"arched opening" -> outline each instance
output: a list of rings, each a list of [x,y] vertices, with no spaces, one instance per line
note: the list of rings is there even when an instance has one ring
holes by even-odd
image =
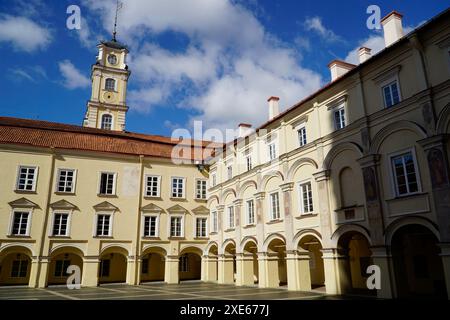
[[[364,235],[356,231],[350,231],[345,233],[339,238],[338,245],[340,257],[339,262],[339,275],[341,291],[342,294],[355,294],[374,295],[376,294],[375,290],[369,290],[366,283],[368,278],[367,267],[373,264],[369,241]]]
[[[272,240],[269,244],[268,249],[268,278],[269,280],[268,287],[287,286],[287,275],[286,252],[286,247],[285,242],[281,239],[277,238]]]
[[[224,251],[226,258],[226,259],[230,260],[226,262],[225,263],[232,265],[232,268],[228,268],[228,270],[232,269],[231,274],[231,282],[235,282],[236,280],[237,267],[236,260],[236,247],[234,243],[235,242],[231,242],[225,247]],[[230,274],[230,272],[227,273]]]
[[[213,244],[209,249],[207,257],[206,268],[207,268],[206,281],[210,281],[214,282],[218,281],[218,249],[217,245]]]
[[[78,249],[69,247],[65,247],[57,250],[51,254],[49,267],[48,272],[48,276],[47,285],[54,285],[67,284],[67,279],[71,275],[67,273],[69,266],[75,265],[79,267],[82,275],[83,262],[83,253]]]
[[[244,255],[243,270],[244,284],[251,285],[259,283],[259,270],[257,252],[257,244],[253,241],[248,241],[245,245],[243,251]]]
[[[308,251],[310,257],[309,264],[311,284],[311,289],[317,289],[325,291],[325,284],[324,265],[322,255],[322,246],[319,240],[316,236],[311,235],[307,235],[302,237],[299,243],[299,248],[303,249]]]
[[[397,296],[401,298],[411,298],[434,297],[447,298],[444,272],[441,258],[439,257],[440,250],[437,244],[438,241],[433,233],[427,228],[421,225],[415,224],[402,226],[394,233],[391,244],[393,262],[397,289]]]
[[[0,256],[0,286],[21,285],[29,285],[31,266],[31,253],[28,249],[19,247],[13,247],[3,252]]]
[[[126,282],[127,270],[127,252],[122,248],[117,247],[109,248],[102,253],[100,257],[100,261],[98,270],[98,274],[99,284],[110,283],[121,283]]]
[[[104,114],[101,119],[101,129],[110,130],[112,129],[112,124],[113,120],[112,115],[108,114]]]
[[[150,248],[144,251],[141,258],[141,266],[140,270],[141,274],[140,277],[141,283],[147,282],[158,281],[164,281],[165,275],[165,259],[166,253],[162,248],[158,248],[154,247],[155,248]]]
[[[182,251],[179,258],[179,281],[194,280],[201,280],[201,251],[196,248],[189,248]]]
[[[107,78],[105,81],[105,90],[108,91],[115,91],[115,86],[116,82],[115,80],[111,78]]]

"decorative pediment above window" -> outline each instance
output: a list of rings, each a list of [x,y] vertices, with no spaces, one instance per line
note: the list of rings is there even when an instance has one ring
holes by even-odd
[[[398,75],[401,69],[401,65],[396,65],[398,66],[393,67],[382,72],[372,79],[375,83],[380,84],[393,78],[399,77],[398,76]]]
[[[18,199],[8,203],[13,208],[39,208],[39,206],[35,203],[23,197],[23,198]]]
[[[200,206],[199,206],[192,210],[193,213],[196,214],[209,214],[209,212],[210,212],[208,208],[202,205]]]
[[[141,211],[150,212],[162,212],[165,210],[160,207],[152,203],[149,204],[141,208]]]
[[[326,102],[327,110],[330,110],[340,106],[347,101],[348,98],[348,94],[344,94],[342,95],[337,97],[331,101],[327,103]]]
[[[97,211],[120,211],[119,208],[110,203],[106,201],[103,202],[98,204],[92,207]]]
[[[184,213],[188,212],[188,210],[181,206],[177,204],[178,205],[175,205],[167,209],[168,212],[171,213]]]
[[[58,201],[51,204],[50,205],[51,208],[54,209],[72,210],[77,210],[78,208],[73,204],[63,199],[63,200]]]

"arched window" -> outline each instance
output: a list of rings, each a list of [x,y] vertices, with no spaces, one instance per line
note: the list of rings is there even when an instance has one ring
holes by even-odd
[[[111,130],[112,128],[112,116],[108,114],[104,114],[102,117],[101,126],[102,129]]]
[[[105,90],[110,91],[115,91],[115,80],[111,78],[107,78],[109,79],[106,79],[105,86]]]

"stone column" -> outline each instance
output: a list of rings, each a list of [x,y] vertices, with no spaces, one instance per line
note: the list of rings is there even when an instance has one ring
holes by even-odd
[[[217,212],[218,226],[218,250],[220,250],[220,248],[223,242],[223,232],[225,228],[224,227],[223,218],[225,207],[224,205],[218,205],[216,208]]]
[[[254,195],[256,200],[255,203],[255,208],[256,236],[258,243],[258,251],[262,251],[262,246],[264,242],[265,238],[264,231],[264,206],[265,192],[259,192]]]
[[[129,285],[136,285],[136,276],[135,278],[136,270],[136,264],[135,257],[133,256],[128,256],[127,259],[127,264],[126,283]]]
[[[96,287],[98,284],[98,275],[99,261],[98,257],[85,257],[83,260],[83,270],[81,284],[84,287]]]
[[[31,288],[33,288],[37,287],[37,282],[38,278],[37,276],[39,265],[39,260],[36,256],[32,256],[34,257],[31,257],[31,265],[29,282],[28,286]]]
[[[253,254],[246,254],[242,253],[238,255],[237,256],[237,275],[236,284],[239,286],[250,286],[254,285],[254,272],[253,268],[254,268],[253,264],[254,259]]]
[[[381,276],[380,288],[377,292],[377,298],[391,299],[394,297],[393,290],[393,272],[391,272],[392,268],[391,269],[392,263],[392,257],[389,252],[388,248],[383,246],[377,247],[371,247],[372,254],[373,264],[379,267],[381,272],[380,276]]]
[[[310,268],[309,264],[310,256],[308,251],[302,249],[300,250],[291,250],[286,252],[287,273],[288,285],[288,290],[293,291],[311,291],[311,285]]]
[[[450,243],[441,243],[440,245],[441,251],[440,255],[442,260],[443,267],[445,279],[445,283],[447,292],[448,299],[450,299]]]
[[[217,257],[211,257],[207,255],[204,255],[202,259],[203,266],[202,267],[202,280],[208,282],[216,282],[217,280]]]
[[[168,255],[167,257],[166,255],[165,266],[165,282],[169,284],[178,284],[179,282],[179,258],[178,256],[174,256]]]
[[[140,256],[136,258],[135,273],[136,271],[135,278],[135,284],[138,285],[141,283],[142,269],[142,257]]]
[[[275,288],[279,287],[279,279],[278,262],[279,258],[277,253],[258,253],[259,273],[259,288]]]
[[[323,254],[322,257],[324,265],[325,284],[326,288],[326,294],[339,294],[340,292],[338,284],[338,271],[336,261],[335,253],[335,249],[329,248],[325,248],[321,250]]]
[[[286,250],[295,250],[293,242],[294,234],[294,219],[292,213],[292,191],[295,183],[289,182],[291,183],[286,183],[280,186],[283,193],[284,215],[285,232],[286,246]]]
[[[50,261],[49,257],[41,257],[40,266],[41,267],[40,270],[38,281],[38,287],[41,288],[45,288],[47,285],[48,274]]]
[[[221,254],[219,255],[218,264],[218,268],[219,272],[218,283],[223,284],[233,284],[234,282],[234,268],[233,263],[234,259],[233,255],[225,254]]]
[[[235,217],[235,237],[236,249],[236,253],[238,253],[240,249],[239,245],[241,241],[242,223],[241,224],[242,217],[241,217],[243,200],[241,199],[237,199],[233,201]]]
[[[339,294],[344,294],[350,291],[352,287],[351,278],[351,273],[349,259],[348,250],[340,249],[336,249],[334,252],[334,258],[336,267],[337,275],[337,289]]]
[[[318,190],[319,208],[320,229],[322,237],[323,247],[330,247],[331,243],[331,229],[332,231],[331,222],[331,214],[329,204],[329,194],[328,190],[329,170],[325,170],[313,174],[316,181]]]

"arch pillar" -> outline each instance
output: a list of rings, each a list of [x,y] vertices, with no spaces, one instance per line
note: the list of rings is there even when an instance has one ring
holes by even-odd
[[[38,287],[38,271],[40,262],[38,258],[36,257],[31,257],[31,265],[29,282],[28,286],[31,288],[35,288]]]
[[[85,257],[83,260],[83,272],[82,276],[81,285],[84,287],[94,287],[98,285],[98,277],[99,259],[96,257]]]
[[[325,285],[327,294],[341,294],[340,275],[341,273],[345,274],[342,269],[344,266],[342,261],[346,262],[345,259],[347,257],[339,255],[336,248],[323,248],[322,251],[323,255],[322,257],[324,265]]]
[[[373,264],[378,266],[380,269],[380,278],[381,276],[380,288],[377,292],[377,298],[390,299],[394,298],[395,275],[391,267],[392,265],[392,257],[387,247],[381,246],[375,247],[370,247],[372,254]]]
[[[127,259],[127,266],[126,283],[129,285],[137,285],[139,282],[136,283],[136,264],[137,262],[134,256],[128,256]],[[140,274],[140,272],[137,273]]]
[[[314,177],[317,184],[318,192],[319,206],[319,210],[320,228],[324,244],[324,246],[329,246],[331,237],[331,219],[330,221],[331,214],[329,205],[330,201],[329,202],[328,182],[330,175],[330,170],[324,170],[313,174]]]
[[[204,255],[202,258],[202,275],[201,277],[202,281],[209,282],[216,282],[218,274],[217,273],[217,258],[213,257],[209,257],[208,255]]]
[[[218,260],[218,283],[223,284],[233,284],[234,282],[234,269],[233,262],[234,260],[233,255],[225,254],[220,254]]]
[[[286,256],[288,285],[288,290],[293,291],[311,291],[311,284],[310,267],[309,262],[310,258],[309,251],[302,249],[300,250],[291,250],[286,252]]]
[[[293,250],[294,225],[294,221],[292,213],[292,193],[294,186],[294,182],[289,182],[291,183],[286,183],[280,186],[283,194],[284,214],[284,220],[285,228],[284,233],[286,241],[286,250]]]
[[[40,266],[40,271],[38,276],[37,287],[40,288],[44,288],[47,286],[48,272],[49,267],[50,263],[50,258],[48,257],[41,257],[41,260],[39,264]]]
[[[179,257],[175,255],[168,255],[167,257],[166,255],[165,266],[165,277],[164,281],[169,284],[178,284],[179,282]]]
[[[254,285],[254,270],[253,272],[254,264],[254,259],[253,254],[248,254],[242,253],[237,255],[236,259],[237,267],[237,274],[236,285],[241,286],[250,286]]]
[[[440,243],[438,246],[440,247],[441,251],[440,255],[442,260],[443,267],[445,279],[445,284],[446,286],[448,299],[450,299],[450,243]]]
[[[279,279],[278,262],[279,258],[278,257],[278,253],[270,253],[265,252],[261,253],[258,253],[259,280],[259,288],[279,288]]]

